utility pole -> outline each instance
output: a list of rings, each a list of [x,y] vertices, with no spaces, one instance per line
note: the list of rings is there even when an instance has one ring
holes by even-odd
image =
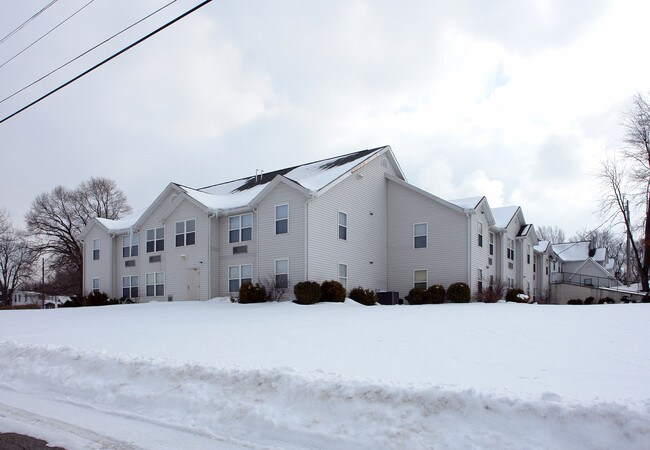
[[[627,274],[627,287],[630,287],[630,233],[631,235],[630,226],[630,217],[629,204],[629,200],[626,200],[626,233],[627,239],[626,252],[627,266],[626,270]]]
[[[42,305],[42,309],[46,308],[45,307],[45,285],[44,281],[45,277],[45,258],[42,258],[42,283],[41,288],[42,294],[41,292]]]

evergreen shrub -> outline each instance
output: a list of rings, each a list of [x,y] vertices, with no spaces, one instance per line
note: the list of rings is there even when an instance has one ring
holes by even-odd
[[[469,287],[466,283],[461,282],[457,282],[450,285],[447,291],[447,299],[452,302],[457,303],[468,303],[471,298],[471,291]]]
[[[265,287],[259,283],[251,284],[253,283],[243,283],[239,290],[239,303],[245,304],[266,302],[269,297]]]
[[[329,280],[322,283],[320,289],[320,297],[319,301],[324,302],[344,302],[346,295],[346,291],[340,282],[333,280]]]
[[[107,294],[103,292],[98,292],[92,291],[89,295],[83,298],[82,302],[83,306],[101,306],[108,305],[109,303]]]
[[[505,299],[507,302],[516,302],[521,303],[522,301],[523,300],[518,297],[520,294],[524,294],[524,291],[520,289],[516,288],[513,288],[508,290],[506,294]]]
[[[434,284],[427,289],[425,293],[425,303],[438,304],[444,303],[446,294],[446,292],[443,286],[438,284]]]
[[[372,306],[377,302],[377,298],[375,293],[373,290],[365,289],[361,287],[357,287],[350,290],[349,297],[353,300],[361,304],[368,306]]]
[[[420,305],[424,303],[424,298],[426,291],[425,289],[417,287],[410,290],[408,295],[404,299],[411,305]]]
[[[294,303],[305,305],[318,303],[320,296],[320,283],[313,281],[304,281],[295,284],[293,290],[295,298]]]

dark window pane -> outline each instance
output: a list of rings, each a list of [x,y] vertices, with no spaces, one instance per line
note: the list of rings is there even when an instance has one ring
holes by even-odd
[[[149,252],[154,252],[154,241],[147,241],[146,246],[146,251]]]
[[[239,280],[235,280],[230,280],[229,283],[229,292],[238,292],[239,290]]]
[[[195,232],[188,232],[186,235],[186,245],[194,245],[195,243]]]
[[[276,275],[276,287],[279,288],[287,288],[288,284],[288,275],[286,274],[280,274]]]
[[[415,248],[425,248],[427,245],[427,237],[425,236],[416,236],[415,239]]]
[[[146,296],[154,296],[154,286],[152,285],[147,285],[146,288]]]
[[[422,282],[424,283],[415,283],[414,286],[415,288],[419,288],[426,289],[426,282]]]
[[[288,221],[289,220],[285,219],[284,220],[280,220],[276,221],[276,234],[284,234],[288,233]]]
[[[164,284],[159,284],[155,286],[156,294],[156,296],[163,296],[164,294]]]
[[[339,226],[339,239],[347,240],[347,228],[343,226]]]
[[[229,235],[229,242],[231,243],[235,243],[239,242],[239,230],[230,230]]]
[[[131,298],[137,298],[139,296],[138,293],[138,287],[136,286],[131,288]]]
[[[164,251],[164,240],[157,240],[156,243],[156,251]]]
[[[93,260],[99,260],[99,250],[93,250]]]
[[[243,228],[241,231],[241,240],[244,241],[248,241],[252,240],[252,228]]]
[[[129,247],[123,247],[123,257],[127,257],[131,256],[129,254]]]
[[[483,237],[482,235],[478,235],[478,244],[481,248],[483,245]]]
[[[176,235],[176,247],[184,246],[185,244],[185,235],[183,234],[178,234],[180,235]]]
[[[193,218],[192,220],[188,220],[186,223],[186,232],[194,232],[195,230],[195,221]]]
[[[123,288],[122,297],[125,298],[129,298],[129,290],[130,292],[129,288]]]
[[[131,256],[138,256],[138,245],[136,245],[131,247]]]
[[[492,245],[491,243],[489,246],[489,254],[492,255],[493,255],[494,247],[493,243]]]
[[[176,234],[181,234],[185,232],[185,222],[176,222],[175,228],[176,230]]]
[[[250,278],[242,278],[241,281],[242,284],[249,283],[247,284],[252,284],[252,279]]]

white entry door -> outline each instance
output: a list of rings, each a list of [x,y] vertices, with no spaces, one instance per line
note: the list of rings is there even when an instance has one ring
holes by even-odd
[[[200,272],[198,268],[192,268],[188,269],[187,276],[187,300],[199,300],[200,284]]]

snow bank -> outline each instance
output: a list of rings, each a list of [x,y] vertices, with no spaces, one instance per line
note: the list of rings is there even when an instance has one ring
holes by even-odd
[[[66,346],[24,344],[7,341],[0,344],[0,385],[7,388],[83,405],[119,416],[128,416],[196,430],[202,433],[225,435],[283,448],[496,448],[507,449],[564,448],[583,449],[606,448],[629,449],[650,448],[650,415],[617,404],[569,405],[557,402],[554,394],[548,394],[535,401],[481,394],[472,390],[456,391],[436,387],[402,386],[354,381],[341,377],[316,373],[308,377],[287,369],[258,370],[244,369],[225,369],[210,365],[114,355],[106,352],[82,351]]]

